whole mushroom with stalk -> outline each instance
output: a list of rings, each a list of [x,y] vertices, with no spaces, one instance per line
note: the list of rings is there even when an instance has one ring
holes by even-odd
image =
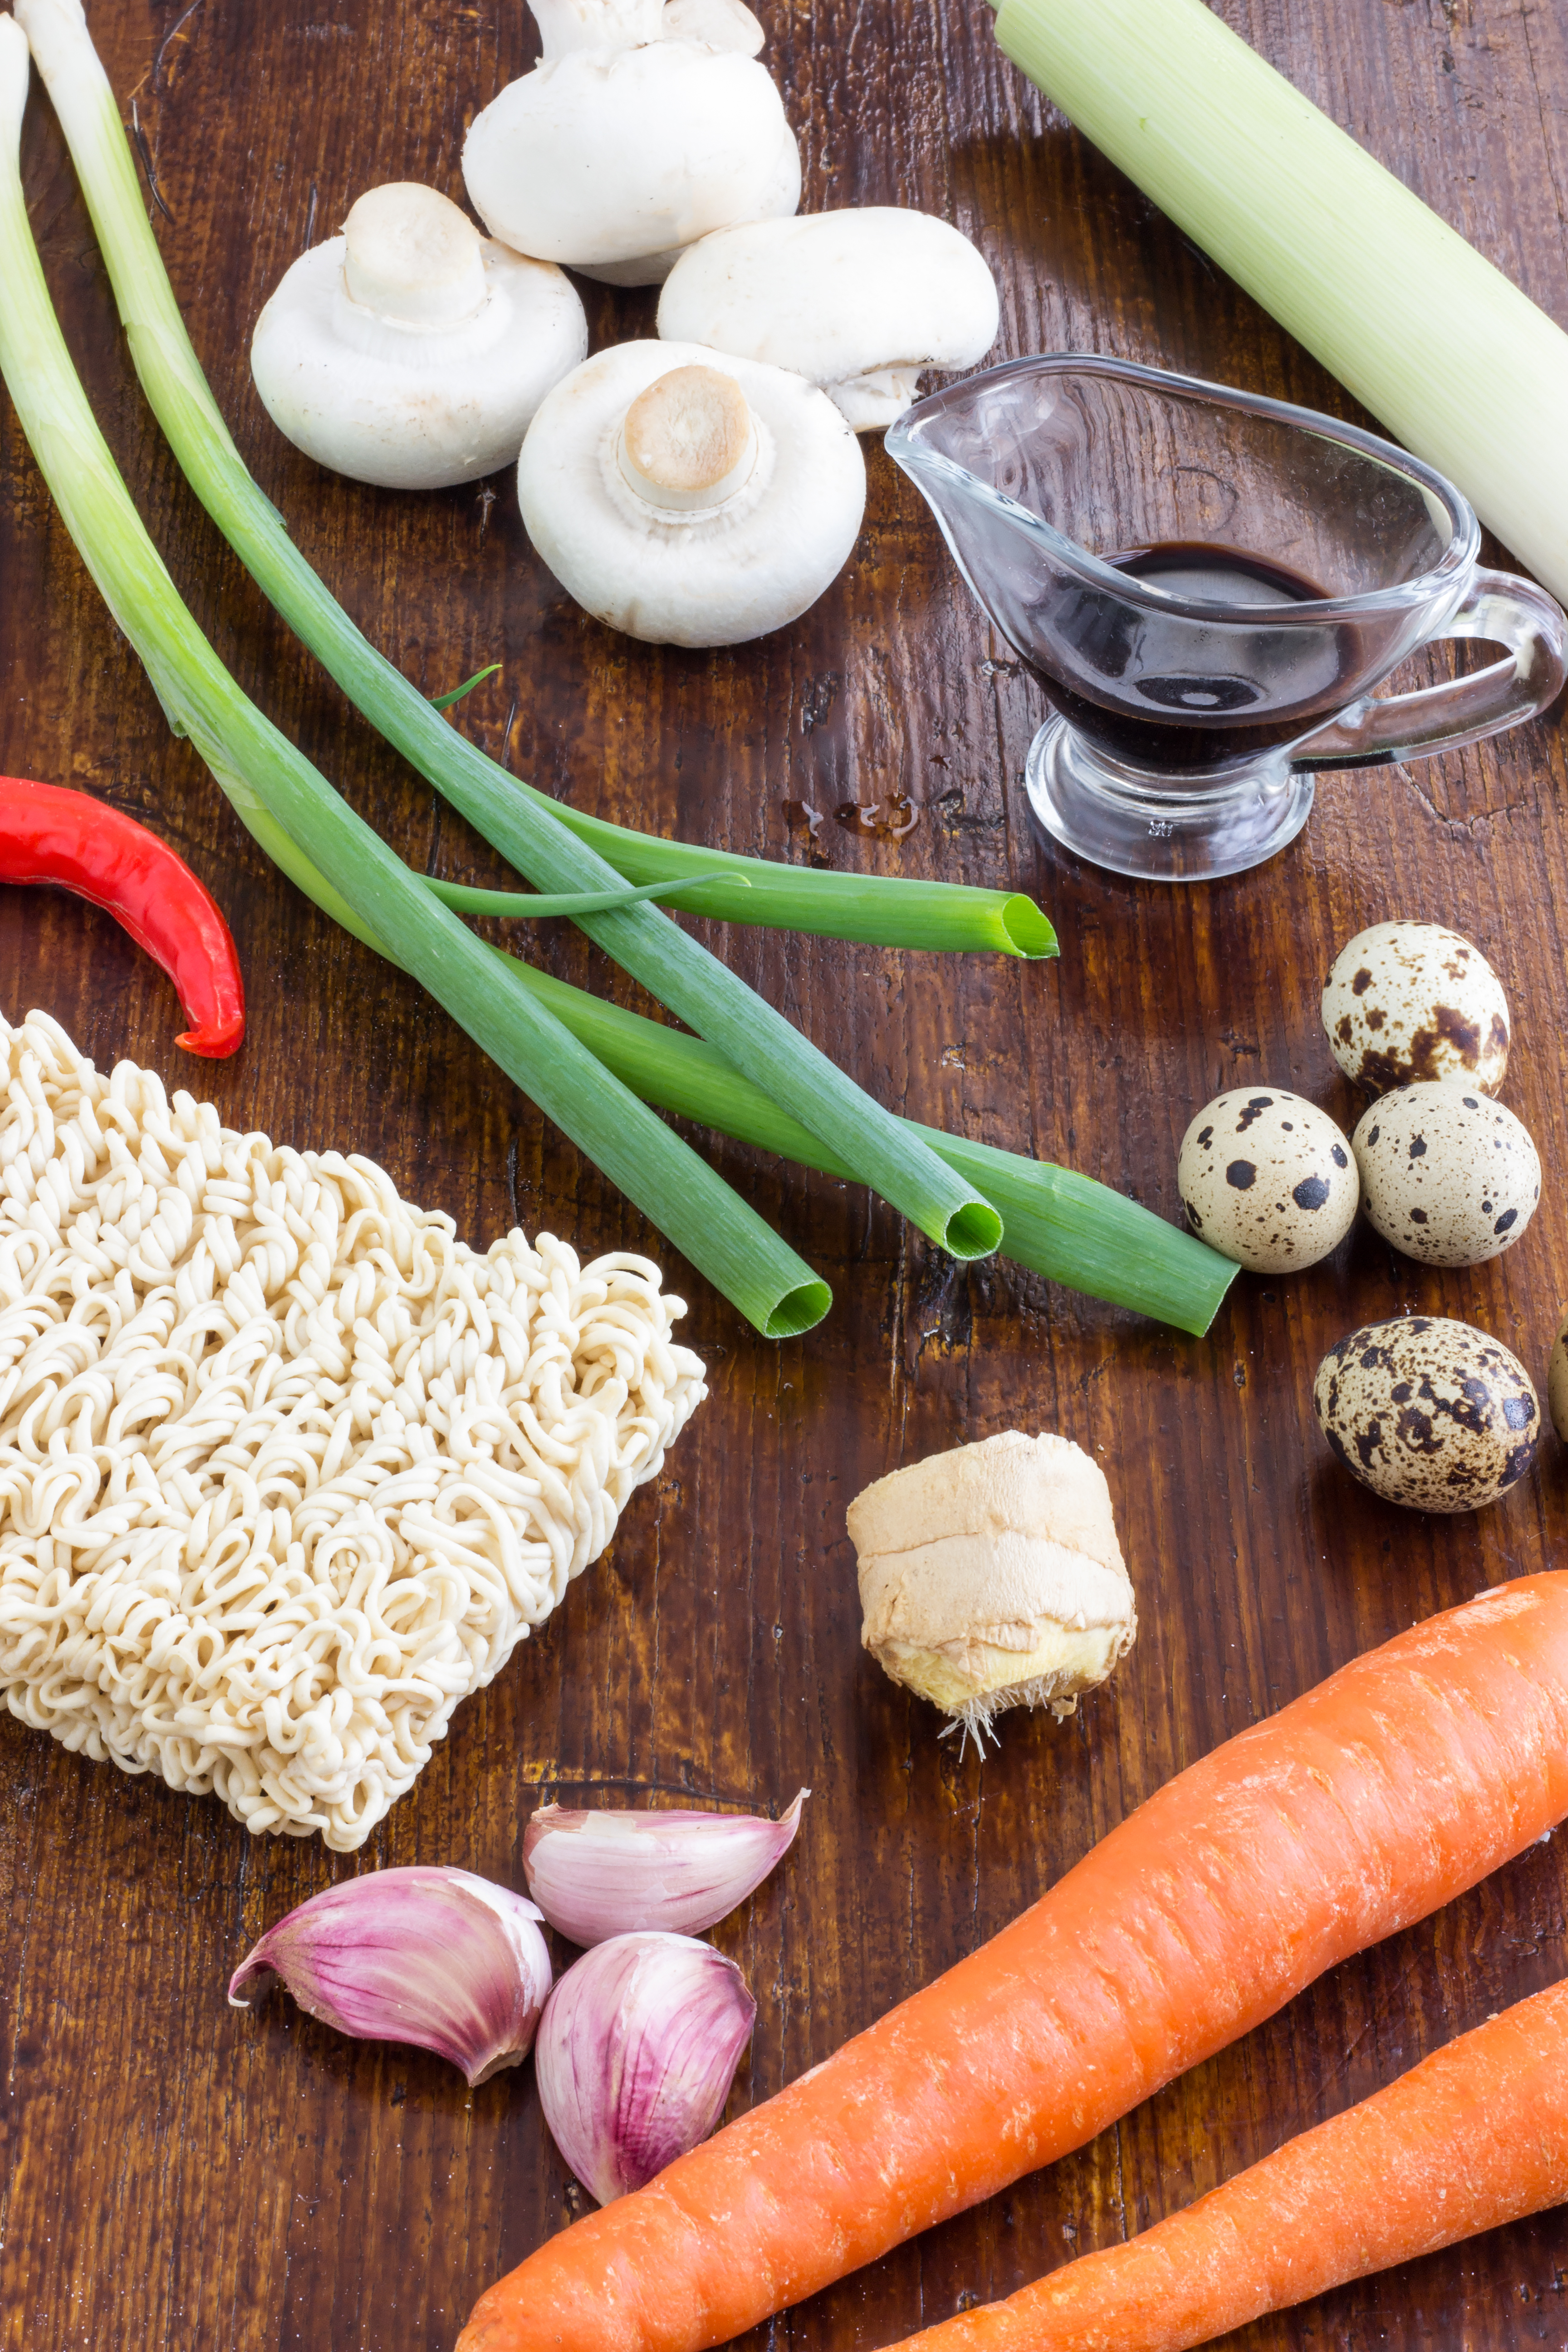
[[[949,223],[918,210],[868,206],[781,219],[758,219],[715,232],[685,250],[665,285],[658,313],[660,336],[796,371],[826,392],[858,432],[885,428],[912,404],[923,369],[961,370],[978,364],[996,338],[999,299],[991,269],[974,246]]]
[[[732,222],[794,213],[801,194],[799,151],[776,86],[752,52],[763,39],[755,18],[738,0],[531,0],[543,42],[540,63],[509,86],[475,119],[466,140],[462,167],[470,200],[493,234],[519,249],[621,286],[659,283],[688,244]]]
[[[859,530],[865,499],[865,467],[855,436],[833,402],[797,374],[690,346],[647,341],[613,347],[584,362],[544,400],[524,443],[518,471],[520,507],[531,541],[563,587],[598,620],[645,641],[705,647],[742,642],[788,624],[814,603],[843,567]]]
[[[275,424],[294,445],[325,467],[358,480],[393,488],[430,489],[477,479],[513,462],[543,394],[581,361],[588,345],[583,303],[563,271],[484,238],[459,207],[437,190],[414,183],[393,183],[370,190],[353,205],[342,231],[294,261],[261,312],[252,339],[251,365],[258,391]]]

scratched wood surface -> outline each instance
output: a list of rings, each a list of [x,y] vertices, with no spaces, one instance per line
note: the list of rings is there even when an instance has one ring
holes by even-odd
[[[356,1860],[246,1836],[219,1808],[70,1757],[6,1717],[0,1728],[0,2340],[8,2350],[446,2352],[474,2295],[576,2209],[525,2071],[476,2092],[419,2053],[340,2041],[278,1999],[251,2015],[225,2007],[225,1979],[262,1926],[336,1877],[386,1864],[452,1861],[519,1885],[521,1823],[542,1797],[775,1805],[811,1785],[803,1837],[779,1877],[718,1934],[756,1989],[760,2025],[735,2106],[772,2092],[1004,1923],[1169,1774],[1413,1619],[1557,1556],[1568,1529],[1568,1467],[1552,1440],[1518,1492],[1481,1519],[1402,1516],[1350,1486],[1316,1439],[1308,1393],[1322,1349],[1356,1321],[1415,1305],[1481,1322],[1541,1373],[1568,1277],[1564,755],[1561,717],[1428,766],[1324,780],[1310,830],[1268,869],[1188,893],[1137,888],[1087,870],[1031,835],[1018,782],[1038,697],[974,612],[915,495],[872,445],[867,526],[846,574],[805,620],[763,644],[710,655],[655,652],[585,623],[529,552],[507,478],[422,499],[328,478],[279,441],[249,388],[248,329],[282,268],[374,182],[416,176],[459,194],[463,126],[536,48],[520,1],[96,0],[94,27],[166,207],[157,231],[194,335],[244,453],[350,611],[427,692],[503,660],[461,722],[515,771],[605,815],[774,856],[1031,888],[1060,926],[1059,964],[944,960],[731,930],[718,950],[888,1102],[998,1144],[1065,1159],[1171,1213],[1175,1145],[1193,1108],[1228,1083],[1288,1082],[1352,1120],[1315,1019],[1321,973],[1355,928],[1395,913],[1449,919],[1484,945],[1511,988],[1517,1042],[1506,1094],[1542,1147],[1547,1192],[1522,1244],[1476,1272],[1424,1272],[1357,1234],[1331,1264],[1289,1285],[1243,1278],[1206,1343],[1185,1340],[995,1265],[955,1270],[859,1192],[717,1146],[714,1158],[833,1282],[832,1319],[798,1344],[765,1345],[667,1253],[713,1393],[605,1557],[456,1726],[422,1780]],[[170,990],[104,917],[39,891],[0,899],[0,1005],[49,1008],[103,1066],[129,1053],[293,1144],[363,1150],[483,1244],[515,1221],[595,1249],[658,1246],[646,1226],[426,1001],[299,899],[244,835],[105,615],[0,401],[0,770],[79,783],[149,820],[192,859],[229,912],[248,974],[252,1027],[238,1058],[192,1073]],[[769,55],[803,140],[808,203],[913,202],[953,218],[987,253],[1005,289],[1001,358],[1048,346],[1109,350],[1349,413],[1343,394],[1030,92],[994,47],[979,0],[774,0]],[[1433,1920],[1349,1966],[1076,2156],[786,2317],[769,2339],[801,2350],[878,2345],[1148,2223],[1563,1969],[1568,1870],[1555,1840]],[[1142,1637],[1117,1683],[1067,1725],[1010,1718],[999,1755],[962,1759],[861,1654],[845,1504],[889,1467],[1010,1425],[1063,1430],[1103,1460],[1141,1601]],[[1568,320],[1568,16],[1555,0],[1224,0],[1229,19],[1562,320]],[[173,572],[237,675],[414,865],[459,879],[500,878],[494,859],[367,731],[277,625],[189,497],[138,394],[59,136],[37,100],[25,132],[26,183],[50,279],[106,430]],[[1568,2219],[1543,2218],[1253,2327],[1231,2352],[1568,2345]],[[557,972],[637,1001],[578,936],[557,926],[536,948]],[[652,299],[585,288],[595,344],[650,330]]]

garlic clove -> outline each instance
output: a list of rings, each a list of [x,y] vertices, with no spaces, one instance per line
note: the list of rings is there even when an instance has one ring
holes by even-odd
[[[657,1931],[617,1936],[588,1951],[557,1983],[545,2006],[535,2048],[535,2072],[545,2120],[570,2169],[602,2205],[637,2189],[706,2137],[718,2121],[754,2025],[755,2005],[738,1967],[710,1946],[689,1937]]]
[[[522,1862],[531,1894],[550,1924],[578,1945],[591,1947],[630,1931],[648,1928],[693,1936],[727,1916],[770,1874],[795,1838],[807,1790],[802,1789],[779,1820],[696,1811],[568,1811],[552,1804],[534,1812],[524,1832]]]
[[[378,1871],[340,1884],[302,1904],[267,1931],[232,1976],[227,1994],[232,2006],[248,2007],[278,1976],[305,2011],[353,2038],[395,2040],[426,2048],[460,2068],[471,2088],[528,2055],[551,1985],[552,1970],[536,1906],[524,1897],[469,1873],[448,1867],[412,1867]]]

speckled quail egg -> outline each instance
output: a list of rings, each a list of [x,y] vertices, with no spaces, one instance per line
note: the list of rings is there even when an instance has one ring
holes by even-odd
[[[1192,1120],[1182,1141],[1178,1162],[1178,1187],[1192,1229],[1218,1252],[1255,1272],[1275,1274],[1309,1267],[1335,1249],[1356,1215],[1359,1184],[1349,1143],[1331,1118],[1309,1101],[1279,1087],[1260,1087],[1226,1093],[1214,1099]]]
[[[1548,1370],[1548,1412],[1558,1438],[1568,1444],[1568,1307],[1563,1313],[1550,1357]]]
[[[1502,1253],[1523,1234],[1541,1195],[1541,1164],[1530,1133],[1511,1111],[1460,1080],[1418,1083],[1381,1097],[1365,1110],[1351,1139],[1361,1178],[1363,1205],[1374,1229],[1404,1254],[1439,1265],[1478,1265]]]
[[[1331,1449],[1353,1476],[1389,1501],[1426,1511],[1454,1513],[1485,1507],[1518,1482],[1532,1458],[1540,1433],[1540,1407],[1531,1382],[1517,1358],[1485,1333],[1458,1320],[1410,1316],[1357,1329],[1331,1349],[1318,1369],[1313,1393],[1318,1420]]]
[[[1363,929],[1341,950],[1328,976],[1322,997],[1321,1017],[1336,1062],[1349,1078],[1378,1093],[1421,1081],[1460,1077],[1485,1093],[1495,1093],[1502,1083],[1509,1055],[1510,1027],[1508,1003],[1500,980],[1479,949],[1456,932],[1439,925],[1393,920]]]

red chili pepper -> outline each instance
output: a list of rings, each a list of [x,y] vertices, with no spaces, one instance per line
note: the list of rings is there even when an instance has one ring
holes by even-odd
[[[244,984],[233,940],[222,912],[204,885],[172,848],[137,822],[84,793],[10,777],[0,777],[0,882],[55,884],[109,911],[173,981],[191,1027],[176,1043],[190,1052],[213,1058],[232,1055],[244,1040]]]

